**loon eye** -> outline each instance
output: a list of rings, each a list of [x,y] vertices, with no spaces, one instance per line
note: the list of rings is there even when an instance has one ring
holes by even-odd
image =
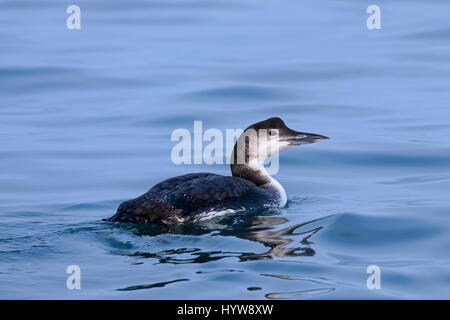
[[[269,130],[268,133],[270,136],[273,136],[277,134],[276,130]]]

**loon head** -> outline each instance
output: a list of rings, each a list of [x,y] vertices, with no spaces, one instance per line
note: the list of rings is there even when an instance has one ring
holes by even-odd
[[[248,127],[244,132],[250,135],[256,132],[256,142],[255,146],[257,145],[259,150],[257,151],[259,155],[264,156],[264,151],[269,155],[281,151],[289,147],[294,146],[313,143],[328,139],[328,137],[321,135],[296,131],[288,128],[282,119],[278,117],[274,117],[254,124]]]
[[[234,147],[231,159],[231,169],[233,176],[238,176],[252,181],[259,185],[264,184],[269,182],[270,178],[264,168],[264,162],[268,156],[293,146],[313,143],[328,139],[328,137],[321,135],[296,131],[288,128],[282,119],[278,117],[273,117],[249,126],[239,137]]]

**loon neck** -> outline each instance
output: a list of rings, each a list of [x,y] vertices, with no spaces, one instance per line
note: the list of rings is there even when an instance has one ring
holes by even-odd
[[[254,182],[258,186],[264,185],[269,183],[274,179],[268,174],[263,165],[259,165],[258,163],[250,163],[246,164],[231,164],[231,171],[233,176],[238,177]]]
[[[238,177],[254,182],[258,186],[264,185],[270,183],[272,179],[264,167],[264,161],[267,155],[259,155],[255,149],[250,149],[249,143],[246,139],[243,133],[239,138],[234,147],[231,157],[231,171],[233,176]]]
[[[264,167],[264,162],[267,156],[267,154],[257,152],[259,148],[253,149],[249,148],[249,143],[245,140],[245,136],[241,135],[234,147],[231,157],[231,171],[233,176],[245,179],[251,181],[260,187],[267,188],[272,194],[276,195],[278,206],[284,206],[287,200],[285,191],[281,184],[272,177],[269,174]],[[241,144],[238,144],[240,140]]]
[[[267,188],[276,198],[276,204],[281,207],[282,207],[286,204],[287,200],[286,192],[280,183],[275,179],[269,175],[263,166],[259,166],[250,164],[231,164],[231,170],[233,176],[242,178],[253,182],[258,186],[263,188]]]

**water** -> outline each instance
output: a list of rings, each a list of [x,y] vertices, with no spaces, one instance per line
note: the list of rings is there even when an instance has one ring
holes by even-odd
[[[3,0],[0,7],[0,298],[215,299],[243,299],[450,298],[450,142],[450,74],[448,1],[376,1],[382,11],[382,30],[366,29],[368,1],[225,1],[76,1],[82,11],[82,29],[70,31],[65,26],[67,2]],[[205,128],[242,128],[271,116],[281,116],[291,128],[327,135],[332,140],[282,151],[280,171],[275,177],[285,186],[289,201],[286,208],[220,218],[191,225],[166,227],[118,225],[100,221],[112,215],[121,201],[135,197],[163,179],[188,172],[209,171],[229,175],[227,165],[174,165],[170,159],[170,133],[177,128],[192,129],[194,120],[202,120]],[[67,266],[79,265],[82,273],[81,291],[66,289]],[[366,286],[368,265],[381,267],[381,290],[369,290]]]

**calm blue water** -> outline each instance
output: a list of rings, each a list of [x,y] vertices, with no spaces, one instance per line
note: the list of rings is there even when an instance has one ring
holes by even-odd
[[[450,298],[450,26],[448,1],[260,1],[254,0],[166,1],[34,1],[2,0],[0,10],[0,298],[215,299],[241,299]],[[192,129],[194,120],[201,120],[208,128],[241,128],[272,116],[280,116],[294,129],[328,135],[331,140],[281,152],[281,168],[276,177],[288,191],[288,207],[245,215],[236,215],[183,226],[162,227],[118,225],[100,221],[112,215],[120,202],[135,197],[163,179],[184,173],[206,171],[229,174],[228,165],[175,165],[170,161],[171,133],[176,128]],[[366,7],[378,3],[382,13],[382,31],[366,29]],[[67,30],[65,9],[72,3],[81,6],[81,30]],[[82,272],[81,290],[66,289],[66,267],[78,264]],[[381,290],[368,290],[366,267],[374,264],[381,268]]]

